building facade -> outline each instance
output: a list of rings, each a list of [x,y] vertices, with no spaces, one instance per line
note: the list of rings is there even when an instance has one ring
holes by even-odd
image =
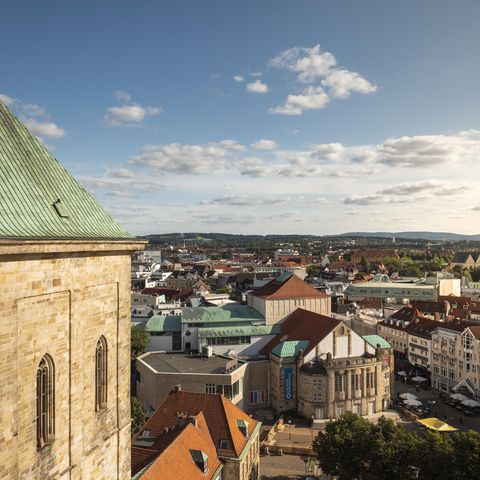
[[[138,242],[110,218],[95,201],[5,107],[0,100],[0,196],[2,200],[2,215],[0,221],[0,352],[4,367],[1,374],[0,455],[0,478],[7,480],[32,478],[79,479],[128,479],[130,467],[130,274],[131,252],[143,248],[144,242]]]
[[[181,353],[150,352],[138,357],[136,362],[137,368],[136,390],[138,399],[148,414],[152,413],[164,400],[173,389],[179,386],[184,391],[199,393],[217,393],[222,394],[231,401],[242,408],[244,395],[244,381],[248,364],[230,357],[215,355],[210,356],[196,355],[188,355]]]
[[[393,352],[388,342],[377,336],[370,336],[362,338],[341,321],[301,310],[296,310],[282,322],[282,332],[264,348],[263,352],[269,359],[270,406],[279,413],[294,410],[304,417],[311,419],[335,418],[347,411],[352,411],[361,415],[366,415],[380,412],[389,407],[391,396],[392,376],[394,365]]]
[[[308,285],[295,275],[288,273],[284,273],[256,291],[249,293],[247,297],[247,303],[264,317],[267,325],[277,323],[298,308],[318,313],[324,315],[331,315],[331,299],[327,294],[323,293]]]
[[[451,322],[440,327],[433,332],[432,337],[432,387],[445,392],[459,392],[480,402],[480,326],[463,322]]]

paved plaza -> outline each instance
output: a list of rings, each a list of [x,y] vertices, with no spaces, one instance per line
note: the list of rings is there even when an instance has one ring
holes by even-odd
[[[428,405],[430,400],[435,402],[432,406],[432,410],[428,417],[435,417],[462,431],[466,431],[470,429],[480,431],[480,415],[467,416],[462,412],[451,406],[445,404],[438,391],[434,390],[428,390],[420,389],[418,392],[415,385],[409,384],[405,384],[401,381],[394,381],[394,398],[397,398],[399,393],[404,393],[408,392],[416,395],[423,405]],[[424,428],[414,422],[403,421],[402,423],[408,431],[415,431]],[[444,397],[448,397],[448,394],[443,394]]]

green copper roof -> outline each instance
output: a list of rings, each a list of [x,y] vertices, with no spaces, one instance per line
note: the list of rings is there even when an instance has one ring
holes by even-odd
[[[362,337],[368,343],[374,348],[377,348],[377,345],[380,345],[381,348],[391,348],[391,345],[382,337],[378,335],[367,335]]]
[[[45,147],[8,109],[0,100],[0,238],[45,239],[108,239],[117,240],[134,238],[110,217],[94,199],[65,169],[48,151]]]
[[[290,357],[295,357],[299,355],[301,349],[305,351],[308,348],[309,342],[308,340],[295,340],[293,341],[286,341],[282,342],[277,345],[272,349],[272,353],[278,357],[283,357],[281,358]]]
[[[213,327],[199,328],[198,333],[199,337],[203,338],[230,337],[253,336],[272,335],[280,333],[280,325],[268,325],[252,326],[246,325],[238,327],[237,326],[227,327]]]
[[[249,306],[243,305],[236,305],[228,304],[222,307],[187,307],[182,310],[182,323],[210,323],[235,322],[264,321],[264,317],[258,312]]]
[[[160,332],[181,332],[181,315],[153,315],[147,322],[144,329],[147,331]]]

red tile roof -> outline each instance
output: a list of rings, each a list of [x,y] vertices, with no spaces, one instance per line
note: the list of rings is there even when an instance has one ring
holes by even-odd
[[[144,429],[151,431],[151,435],[162,435],[166,428],[170,430],[183,422],[185,416],[198,415],[201,411],[204,414],[211,436],[220,455],[238,457],[242,452],[248,440],[241,432],[237,425],[237,420],[243,420],[248,422],[250,436],[258,422],[251,418],[222,395],[187,392],[180,391],[170,393],[164,401],[157,409],[140,431],[139,436]],[[228,440],[228,448],[220,449],[220,440]]]
[[[409,306],[407,306],[402,308],[390,316],[391,319],[398,320],[406,322],[414,322],[417,318],[421,319],[425,318],[423,314],[416,308]]]
[[[267,357],[274,347],[282,341],[304,340],[308,340],[309,344],[304,353],[308,353],[339,324],[342,323],[339,320],[312,312],[299,308],[286,317],[280,325],[281,332],[266,344],[259,352]]]
[[[474,326],[469,326],[469,328],[472,333],[477,340],[480,340],[480,325],[476,325]]]
[[[324,297],[328,297],[328,295],[315,289],[304,282],[297,276],[292,274],[292,275],[282,282],[277,279],[271,281],[259,289],[252,293],[252,295],[266,299],[278,299],[301,298]]]
[[[435,313],[446,314],[449,308],[449,304],[444,301],[437,301],[417,300],[412,301],[412,306],[417,309],[424,313],[428,313],[432,314]]]
[[[221,463],[219,459],[204,416],[201,412],[196,417],[196,424],[190,423],[170,433],[176,433],[169,443],[159,450],[154,447],[150,448],[132,446],[132,475],[136,474],[149,464],[145,471],[138,480],[162,480],[166,479],[185,480],[210,480],[218,469]],[[198,450],[207,455],[208,471],[206,475],[195,462],[192,457],[191,450]],[[144,464],[140,467],[140,458]],[[153,459],[149,454],[153,451]]]

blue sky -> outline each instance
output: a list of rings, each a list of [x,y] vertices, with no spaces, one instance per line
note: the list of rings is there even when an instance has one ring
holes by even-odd
[[[393,2],[377,1],[178,1],[172,2],[145,1],[11,2],[2,9],[0,88],[2,99],[119,221],[136,234],[176,231],[218,231],[238,233],[302,233],[325,234],[356,230],[445,230],[479,234],[480,124],[480,2],[435,0]]]

